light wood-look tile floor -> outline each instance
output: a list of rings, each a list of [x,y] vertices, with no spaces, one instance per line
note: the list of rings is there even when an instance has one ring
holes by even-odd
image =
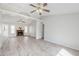
[[[6,38],[2,40],[4,40],[2,44],[1,43],[0,51],[0,55],[3,56],[78,56],[79,55],[79,51],[64,47],[61,46],[56,44],[45,41],[41,39],[42,40],[37,40],[33,38],[29,37],[12,37],[14,38],[10,37],[12,38]]]

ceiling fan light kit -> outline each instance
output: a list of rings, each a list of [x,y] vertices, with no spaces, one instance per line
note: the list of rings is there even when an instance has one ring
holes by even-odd
[[[50,12],[50,10],[46,9],[47,5],[47,3],[37,3],[37,5],[30,4],[30,6],[34,7],[35,9],[32,11],[30,12],[32,13],[36,12],[40,14],[38,15],[42,15],[43,12]]]

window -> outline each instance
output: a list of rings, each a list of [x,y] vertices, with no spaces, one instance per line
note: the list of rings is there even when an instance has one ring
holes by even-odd
[[[3,34],[4,36],[8,36],[8,25],[6,24],[2,24],[2,28]]]
[[[11,33],[14,34],[15,32],[15,26],[13,25],[11,25]]]
[[[27,26],[25,26],[25,33],[27,33]]]
[[[0,35],[1,33],[1,23],[0,25]]]

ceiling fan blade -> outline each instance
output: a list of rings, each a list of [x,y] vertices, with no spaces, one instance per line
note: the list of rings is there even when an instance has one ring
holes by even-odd
[[[43,6],[47,6],[47,3],[44,3]]]
[[[32,13],[36,11],[37,10],[33,10],[33,11],[30,12]]]
[[[31,4],[30,5],[30,6],[35,7],[37,7],[35,5]]]
[[[43,11],[50,12],[50,10],[44,9],[43,10]]]

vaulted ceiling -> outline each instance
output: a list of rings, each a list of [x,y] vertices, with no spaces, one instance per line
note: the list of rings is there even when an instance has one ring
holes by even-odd
[[[47,7],[50,11],[50,13],[48,13],[44,12],[43,15],[40,16],[39,14],[35,12],[35,13],[32,14],[29,12],[33,10],[33,7],[29,6],[30,3],[0,3],[0,9],[9,11],[13,13],[15,13],[26,16],[27,17],[29,17],[36,18],[36,19],[40,17],[44,16],[57,15],[66,14],[79,13],[79,3],[48,3],[48,6]],[[0,16],[6,18],[7,17],[12,18],[12,16],[15,20],[16,16],[18,20],[19,19],[22,17],[11,15],[13,16],[9,15],[6,15],[8,14],[2,13],[0,11],[0,14],[3,16]]]

